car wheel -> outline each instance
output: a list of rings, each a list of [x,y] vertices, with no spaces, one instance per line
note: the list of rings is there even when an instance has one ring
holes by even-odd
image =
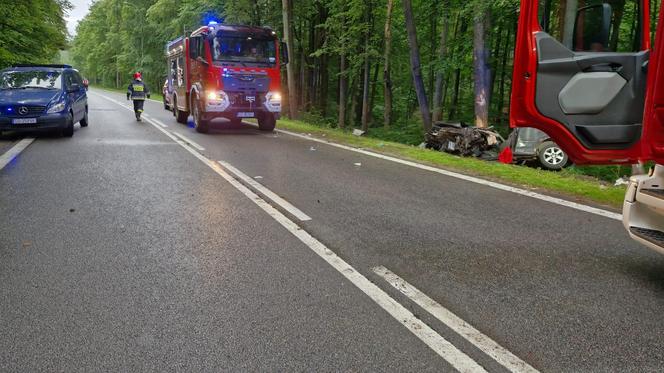
[[[80,123],[81,127],[88,127],[89,123],[88,115],[88,111],[87,107],[86,107],[83,119],[81,119],[79,123]]]
[[[62,129],[61,133],[63,137],[72,137],[74,132],[74,126],[73,117],[71,113],[69,113],[67,119],[67,123],[66,127]]]
[[[566,166],[569,159],[566,153],[555,143],[550,141],[545,141],[547,142],[542,143],[538,149],[538,159],[541,165],[545,168],[551,170],[560,170]]]
[[[273,131],[276,125],[276,119],[274,115],[272,114],[263,114],[265,115],[261,115],[258,119],[259,130],[269,132]]]
[[[209,121],[202,119],[202,116],[200,107],[200,103],[198,99],[195,99],[192,103],[194,126],[195,130],[200,133],[207,133],[209,130]]]

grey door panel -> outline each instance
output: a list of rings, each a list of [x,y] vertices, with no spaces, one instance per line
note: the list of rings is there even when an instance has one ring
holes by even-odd
[[[622,76],[615,72],[584,72],[575,74],[572,78],[559,93],[559,103],[564,114],[597,114],[603,111],[611,103],[626,84],[627,82]]]
[[[619,149],[628,147],[639,139],[640,135],[645,95],[646,73],[643,67],[649,57],[649,52],[625,53],[608,53],[572,52],[548,34],[539,31],[536,36],[538,48],[538,63],[536,97],[536,106],[543,115],[563,124],[583,145],[590,149]]]
[[[634,138],[638,139],[640,136],[642,128],[640,122],[639,124],[625,125],[602,125],[584,126],[580,125],[575,127],[579,132],[593,144],[601,144],[628,145],[632,143]]]

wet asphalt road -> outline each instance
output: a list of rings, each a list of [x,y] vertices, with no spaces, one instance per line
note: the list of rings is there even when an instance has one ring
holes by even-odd
[[[240,192],[152,125],[133,121],[131,113],[97,94],[123,101],[122,94],[98,91],[90,95],[90,128],[77,129],[72,139],[41,136],[0,174],[0,371],[126,370],[131,371],[305,370],[450,371],[451,366]],[[230,129],[222,122],[207,136],[179,123],[158,103],[147,102],[147,113],[167,126],[165,130],[183,135],[205,149],[199,152],[209,159],[225,161],[250,176],[312,217],[298,224],[487,370],[506,370],[371,272],[373,267],[385,266],[534,367],[544,371],[660,371],[664,365],[664,258],[630,241],[618,221],[298,138],[282,133],[264,134],[249,126]],[[6,151],[18,138],[0,138],[0,152]]]

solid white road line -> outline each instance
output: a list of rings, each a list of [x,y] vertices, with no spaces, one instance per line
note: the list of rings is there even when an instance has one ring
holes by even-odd
[[[150,118],[159,125],[164,128],[168,128],[168,125],[165,124],[159,120],[158,120],[154,118]]]
[[[177,143],[209,167],[258,206],[276,221],[340,273],[429,347],[456,369],[462,372],[486,372],[486,370],[419,319],[411,312],[370,281],[323,244],[287,217],[225,171],[220,164],[212,161],[201,154],[168,131],[163,129],[151,120],[146,121]],[[113,99],[100,95],[100,96],[131,110]]]
[[[301,221],[308,221],[312,219],[303,212],[281,197],[236,168],[228,163],[220,160],[219,163],[228,171],[234,175],[239,179],[243,181],[268,198]]]
[[[172,133],[183,140],[188,143],[192,146],[200,151],[204,151],[206,149],[187,137],[174,131],[172,131]]]
[[[558,198],[545,195],[527,190],[506,185],[482,179],[417,163],[361,149],[339,144],[305,135],[300,134],[284,130],[277,130],[278,132],[343,149],[382,159],[437,173],[452,177],[506,191],[526,196],[593,214],[616,220],[622,220],[622,215],[614,212],[585,205]]]
[[[524,373],[527,372],[531,373],[538,372],[537,370],[513,354],[460,318],[410,284],[383,266],[372,268],[375,273],[384,279],[391,285],[439,320],[448,327],[457,333],[512,372]]]
[[[0,171],[8,164],[13,160],[35,140],[34,138],[24,138],[16,144],[6,152],[0,156]]]

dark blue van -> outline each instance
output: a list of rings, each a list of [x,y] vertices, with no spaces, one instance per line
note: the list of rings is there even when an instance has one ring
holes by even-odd
[[[79,72],[68,65],[17,65],[0,71],[0,131],[23,131],[39,129],[48,129],[60,131],[63,136],[72,137],[74,130],[74,124],[79,122],[82,127],[88,127],[88,108],[86,90],[83,80]]]

